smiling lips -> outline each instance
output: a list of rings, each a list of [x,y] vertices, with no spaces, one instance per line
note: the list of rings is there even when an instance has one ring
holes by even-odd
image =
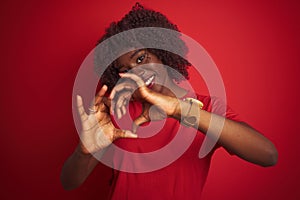
[[[151,77],[146,80],[145,81],[146,86],[149,87],[153,85],[154,84],[153,81],[155,77],[153,74]]]

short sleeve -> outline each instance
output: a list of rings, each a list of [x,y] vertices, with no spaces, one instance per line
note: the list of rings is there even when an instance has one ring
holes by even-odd
[[[200,95],[197,95],[198,100],[202,101],[204,105],[202,109],[212,113],[220,115],[232,120],[240,122],[242,121],[237,113],[220,98],[216,97],[212,97]]]

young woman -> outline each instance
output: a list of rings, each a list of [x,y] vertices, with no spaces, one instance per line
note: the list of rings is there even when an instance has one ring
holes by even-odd
[[[86,113],[80,96],[77,97],[78,107],[82,122],[81,142],[66,162],[62,170],[61,179],[64,189],[73,189],[80,186],[99,162],[94,155],[104,150],[108,153],[110,146],[114,145],[131,152],[142,154],[156,151],[170,144],[179,132],[184,138],[155,159],[146,159],[142,156],[131,158],[125,153],[112,153],[112,161],[114,169],[111,188],[110,199],[200,199],[202,190],[208,173],[211,157],[216,148],[223,147],[230,153],[252,163],[263,166],[271,166],[277,163],[277,152],[275,147],[268,139],[245,123],[241,121],[233,111],[217,99],[197,94],[190,98],[190,92],[175,83],[188,78],[187,67],[191,65],[187,60],[173,53],[159,49],[147,48],[133,48],[119,57],[105,69],[100,67],[95,69],[102,74],[100,81],[102,85],[88,114]],[[100,41],[101,42],[123,31],[144,27],[158,27],[178,31],[177,27],[173,24],[162,14],[145,8],[138,4],[118,23],[112,23]],[[225,120],[218,136],[218,131],[210,131],[210,137],[218,138],[216,146],[205,158],[198,158],[199,151],[209,127],[217,127],[220,120]],[[133,127],[125,130],[117,125],[116,121],[129,114],[133,120]],[[163,128],[157,132],[153,133],[148,129],[144,132],[139,130],[145,128],[144,124],[148,122],[154,123],[164,121]],[[175,38],[169,37],[161,40],[172,40],[176,48],[186,53],[186,48],[180,37]],[[187,141],[191,144],[175,159],[170,159],[173,155],[177,154],[176,150],[183,148],[180,144]],[[226,108],[226,114],[223,118],[218,112],[218,108]],[[166,162],[164,166],[158,168],[154,162]],[[144,36],[137,36],[140,43]],[[217,108],[212,114],[212,107]],[[111,47],[119,44],[115,42]],[[142,168],[146,170],[139,171]]]

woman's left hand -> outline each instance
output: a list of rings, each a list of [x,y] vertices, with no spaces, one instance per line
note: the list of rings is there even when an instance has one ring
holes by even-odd
[[[117,117],[120,118],[126,114],[126,108],[128,104],[131,99],[142,102],[143,108],[141,115],[134,120],[134,127],[150,121],[155,121],[164,119],[169,116],[172,116],[174,113],[178,103],[178,101],[175,97],[167,96],[149,89],[141,78],[135,74],[131,73],[128,73],[119,75],[125,80],[115,86],[112,91],[110,97],[112,101],[111,108],[111,113],[116,113]]]

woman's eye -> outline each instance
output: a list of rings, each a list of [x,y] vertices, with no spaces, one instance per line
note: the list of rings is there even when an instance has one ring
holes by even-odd
[[[123,69],[125,70],[120,70],[120,73],[125,73],[129,72],[129,69]]]
[[[138,57],[136,61],[138,65],[139,64],[142,63],[143,59],[144,61],[145,55],[141,55],[143,56]]]

